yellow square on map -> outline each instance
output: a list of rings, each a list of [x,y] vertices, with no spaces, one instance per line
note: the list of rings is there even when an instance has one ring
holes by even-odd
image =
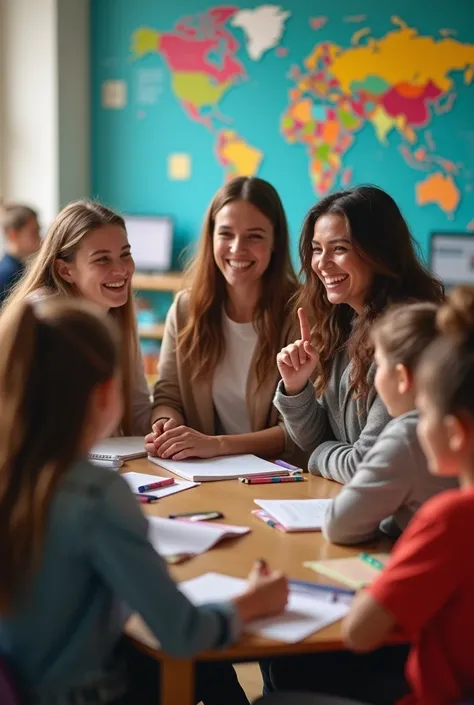
[[[177,153],[168,155],[168,178],[171,180],[189,180],[191,175],[191,158],[189,154],[181,153]]]

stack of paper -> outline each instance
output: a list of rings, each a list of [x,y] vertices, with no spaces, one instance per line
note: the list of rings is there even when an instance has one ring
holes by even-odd
[[[134,472],[128,472],[121,475],[135,494],[139,492],[138,488],[148,485],[160,480],[168,478],[153,475]],[[161,498],[198,486],[198,483],[181,480],[176,480],[173,484],[162,488],[156,488],[148,490],[147,493],[155,496]]]
[[[269,474],[275,476],[287,474],[287,470],[272,463],[250,454],[220,457],[213,458],[176,461],[148,456],[150,461],[187,480],[197,482],[228,480],[257,475],[265,475]]]
[[[256,499],[255,502],[268,515],[274,520],[277,525],[287,532],[308,531],[316,531],[321,530],[326,510],[333,500],[329,499],[278,500],[264,500]]]
[[[340,619],[349,612],[349,604],[342,602],[329,602],[327,598],[321,597],[290,588],[289,600],[286,609],[281,615],[252,622],[245,626],[245,631],[270,639],[278,640],[287,643],[294,643],[302,640],[317,631]],[[198,605],[210,602],[229,601],[244,592],[247,587],[247,581],[242,579],[216,573],[208,573],[182,583],[179,586],[182,591],[194,604]]]
[[[223,539],[232,538],[246,534],[250,532],[249,527],[237,526],[203,522],[190,522],[154,517],[148,517],[149,525],[149,538],[153,546],[158,553],[172,562],[203,553]]]

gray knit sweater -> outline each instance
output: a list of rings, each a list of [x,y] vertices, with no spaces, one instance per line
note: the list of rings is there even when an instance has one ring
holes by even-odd
[[[414,514],[422,504],[435,494],[458,485],[457,478],[434,476],[429,472],[427,462],[417,437],[418,411],[412,410],[391,421],[382,432],[378,440],[359,465],[356,473],[352,479],[340,492],[328,509],[324,520],[323,531],[327,539],[334,543],[353,544],[372,539],[379,529],[396,539],[406,527]]]
[[[368,395],[360,399],[355,399],[350,387],[350,365],[346,353],[338,353],[335,357],[329,382],[324,394],[319,400],[316,397],[313,385],[309,382],[302,392],[293,396],[286,395],[282,380],[278,385],[274,399],[274,404],[283,417],[287,429],[294,442],[303,450],[312,451],[308,466],[311,473],[345,484],[351,480],[361,460],[372,447],[390,419],[388,412],[372,386]],[[368,377],[372,383],[375,373],[375,365],[371,365]]]

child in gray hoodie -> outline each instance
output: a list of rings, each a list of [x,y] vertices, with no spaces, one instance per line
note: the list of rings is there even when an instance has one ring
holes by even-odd
[[[382,432],[377,441],[360,462],[354,476],[338,495],[326,514],[323,530],[326,537],[335,544],[354,544],[371,539],[379,528],[390,536],[398,537],[419,507],[435,493],[457,486],[457,479],[431,475],[417,436],[418,413],[415,406],[414,371],[423,352],[436,336],[436,314],[438,307],[431,303],[413,303],[392,308],[376,322],[372,330],[372,340],[375,347],[374,357],[377,369],[374,382],[377,392],[393,419]]]

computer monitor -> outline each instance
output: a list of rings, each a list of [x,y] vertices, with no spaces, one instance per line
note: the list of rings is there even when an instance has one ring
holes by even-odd
[[[448,289],[458,285],[474,285],[474,232],[433,232],[430,238],[429,263],[430,268],[443,282]]]
[[[124,217],[129,240],[137,271],[148,272],[162,272],[170,269],[172,260],[173,223],[171,218],[166,216],[148,216],[126,215]]]

